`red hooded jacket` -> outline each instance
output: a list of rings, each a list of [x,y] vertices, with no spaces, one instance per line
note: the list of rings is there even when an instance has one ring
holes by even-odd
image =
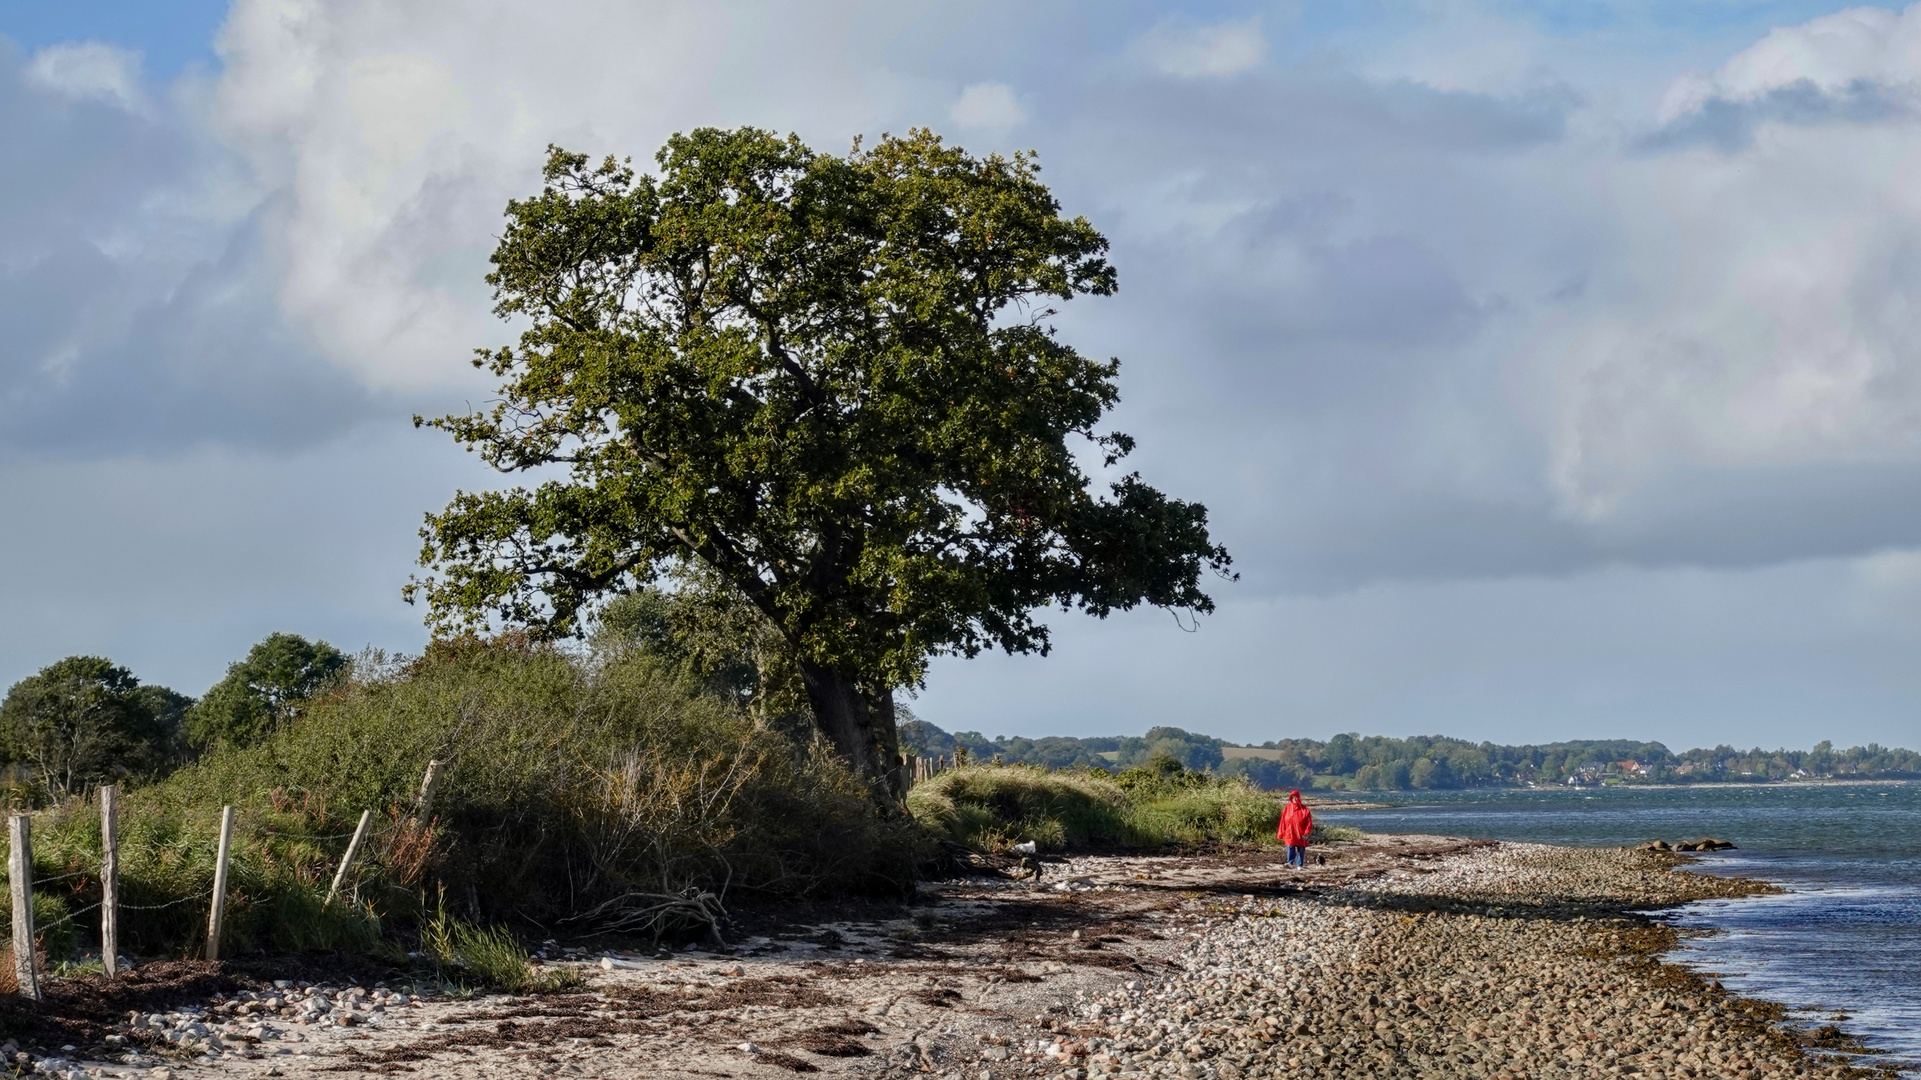
[[[1306,846],[1312,829],[1312,813],[1302,802],[1299,790],[1290,792],[1281,816],[1277,835],[1283,844],[1291,846]]]

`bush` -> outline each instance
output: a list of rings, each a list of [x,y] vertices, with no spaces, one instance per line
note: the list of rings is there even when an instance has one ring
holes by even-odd
[[[798,746],[637,653],[593,662],[549,648],[469,642],[440,647],[405,669],[369,670],[307,704],[302,715],[254,746],[223,746],[162,783],[122,797],[123,949],[174,954],[201,944],[221,805],[238,808],[224,949],[396,951],[396,935],[415,936],[436,917],[425,898],[441,888],[466,925],[530,924],[581,934],[609,928],[657,934],[686,930],[719,904],[662,903],[662,899],[705,894],[728,900],[907,890],[928,847],[911,822],[879,816],[860,782],[817,745]],[[75,799],[36,823],[36,871],[46,879],[99,866],[98,811]],[[373,810],[376,824],[342,896],[329,900],[327,886],[362,810]],[[410,816],[428,760],[446,763],[429,822]],[[54,886],[77,908],[99,898],[97,879],[83,872]],[[473,937],[460,955],[486,953]]]
[[[1116,846],[1150,848],[1223,841],[1273,844],[1280,814],[1280,801],[1238,780],[1222,780],[1187,770],[1171,757],[1110,777],[1100,772],[1053,772],[1029,766],[971,766],[949,770],[913,788],[907,802],[913,817],[931,831],[950,840],[985,850],[1001,850],[1028,839],[1044,850]]]
[[[1031,766],[972,766],[954,768],[912,788],[906,802],[913,818],[932,833],[980,850],[1003,850],[1019,842],[1032,841],[1043,850],[1131,843],[1133,839],[1127,822],[1128,800],[1124,788],[1103,774],[1054,772]]]

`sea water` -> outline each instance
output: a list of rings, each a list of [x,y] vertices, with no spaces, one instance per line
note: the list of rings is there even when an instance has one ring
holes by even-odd
[[[1383,833],[1407,832],[1572,845],[1609,846],[1712,836],[1735,842],[1737,849],[1697,857],[1696,870],[1762,879],[1784,887],[1784,894],[1692,903],[1664,914],[1674,925],[1713,932],[1688,936],[1671,959],[1719,978],[1733,991],[1782,1003],[1803,1023],[1834,1023],[1889,1055],[1880,1061],[1921,1070],[1921,783],[1795,784],[1383,793],[1360,795],[1381,809],[1318,813],[1317,820]]]

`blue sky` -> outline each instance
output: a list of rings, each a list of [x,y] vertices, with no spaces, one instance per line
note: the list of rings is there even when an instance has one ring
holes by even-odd
[[[72,652],[106,653],[147,679],[198,693],[252,642],[277,629],[402,651],[421,646],[419,614],[400,603],[422,513],[489,479],[474,462],[406,421],[486,397],[465,356],[504,339],[480,279],[505,200],[532,190],[545,144],[647,158],[669,132],[707,123],[791,129],[823,149],[922,123],[977,151],[1036,148],[1059,197],[1112,237],[1122,292],[1068,307],[1059,329],[1086,352],[1123,360],[1121,425],[1140,438],[1139,467],[1162,488],[1204,501],[1243,573],[1196,633],[1153,611],[1101,622],[1060,615],[1054,656],[939,661],[913,708],[943,726],[1013,734],[1128,732],[1167,722],[1249,741],[1348,730],[1519,740],[1606,735],[1694,743],[1921,742],[1921,271],[1921,9],[1723,1],[1608,3],[715,2],[379,3],[240,0],[232,4],[0,4],[0,424],[0,685]]]

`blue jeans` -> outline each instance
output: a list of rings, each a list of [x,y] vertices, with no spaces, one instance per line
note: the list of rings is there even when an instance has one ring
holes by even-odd
[[[1306,845],[1286,845],[1286,857],[1288,866],[1304,868]]]

